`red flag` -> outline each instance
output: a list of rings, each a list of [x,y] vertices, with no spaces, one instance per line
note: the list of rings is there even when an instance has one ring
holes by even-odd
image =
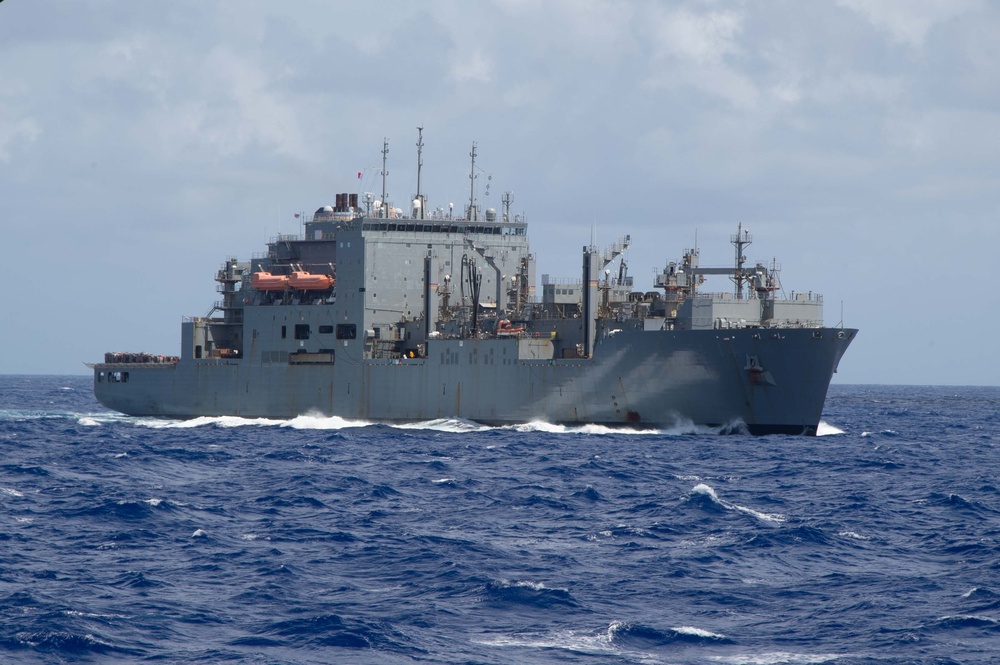
[[[300,216],[300,214],[299,213],[295,213],[294,216],[294,218],[298,219]]]
[[[362,172],[358,172],[358,179],[361,179],[362,175]]]

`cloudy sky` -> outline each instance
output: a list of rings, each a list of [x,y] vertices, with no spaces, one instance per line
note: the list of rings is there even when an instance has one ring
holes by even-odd
[[[755,236],[747,258],[779,261],[785,290],[816,291],[825,296],[827,323],[861,328],[835,380],[842,383],[1000,384],[1000,350],[990,341],[1000,326],[1000,39],[1000,5],[984,0],[856,0],[743,2],[636,0],[227,1],[9,0],[0,3],[0,279],[6,290],[0,333],[0,373],[81,374],[108,349],[178,354],[181,316],[204,315],[217,298],[213,276],[227,256],[250,257],[275,233],[297,231],[294,212],[311,212],[342,191],[379,191],[382,140],[389,138],[389,196],[402,208],[415,190],[416,126],[424,126],[424,190],[431,206],[462,205],[468,195],[468,155],[473,141],[491,188],[479,203],[499,208],[502,192],[513,191],[513,210],[526,215],[540,273],[574,278],[592,232],[601,246],[631,233],[628,262],[638,288],[651,289],[652,274],[698,239],[703,265],[729,265],[729,236],[741,221]]]

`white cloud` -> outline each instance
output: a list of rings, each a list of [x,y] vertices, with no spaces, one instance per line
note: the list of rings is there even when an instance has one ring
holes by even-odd
[[[922,47],[929,31],[937,24],[953,18],[982,5],[978,0],[838,0],[838,4],[848,8],[862,15],[874,26],[888,33],[895,42],[913,47]]]
[[[11,162],[11,149],[17,142],[22,141],[30,143],[38,139],[42,132],[40,125],[33,117],[24,117],[16,119],[7,119],[0,115],[0,162]]]
[[[147,105],[138,132],[142,142],[156,150],[160,157],[172,160],[191,157],[208,161],[235,157],[253,147],[300,159],[308,159],[310,154],[300,128],[300,115],[295,108],[293,99],[285,99],[275,87],[277,75],[252,58],[221,46],[212,50],[200,65],[196,74],[190,81],[182,81],[173,76],[158,82],[163,89],[159,97],[168,95],[167,90],[173,91],[169,99]]]
[[[727,56],[739,52],[739,46],[736,40],[742,29],[742,17],[736,13],[725,11],[721,12],[715,11],[704,14],[697,14],[684,9],[654,15],[652,30],[655,39],[654,56],[659,58],[674,57],[689,61],[698,65],[714,65],[720,63]]]
[[[450,75],[455,82],[487,82],[491,81],[491,66],[489,61],[482,51],[477,51],[470,53],[460,50],[455,53]]]
[[[825,104],[872,102],[882,105],[890,105],[899,101],[906,91],[906,83],[899,77],[851,71],[819,79],[812,84],[809,93],[810,98]]]
[[[35,1],[2,4],[0,51],[6,67],[0,82],[0,196],[5,223],[33,238],[37,215],[64,225],[45,247],[71,255],[124,239],[178,255],[201,252],[207,266],[180,271],[174,305],[141,306],[163,278],[153,271],[128,281],[137,315],[117,333],[124,339],[148,339],[150,316],[170,318],[149,344],[167,351],[178,342],[173,317],[198,311],[213,295],[201,290],[218,265],[215,250],[249,256],[287,212],[325,203],[332,188],[352,187],[356,171],[379,164],[382,136],[390,137],[390,193],[400,202],[413,192],[416,124],[425,125],[425,189],[437,205],[463,201],[469,142],[478,141],[482,161],[495,175],[491,204],[508,188],[517,191],[516,206],[532,218],[532,242],[539,251],[539,271],[566,278],[580,271],[574,254],[557,251],[588,235],[586,219],[622,210],[635,239],[629,260],[645,288],[647,270],[678,248],[671,240],[710,224],[722,229],[724,251],[731,221],[746,220],[804,284],[863,311],[871,283],[893,284],[914,256],[927,256],[958,230],[975,241],[942,258],[965,265],[964,284],[989,284],[990,247],[997,245],[998,140],[1000,12],[995,4],[962,0],[826,0],[759,4],[740,0],[439,0],[360,3],[297,0],[294,7],[259,1],[100,4]],[[907,369],[916,341],[888,345],[884,312],[872,304],[862,343],[846,357],[840,380],[925,380],[926,372]],[[2,371],[71,371],[110,343],[99,322],[80,315],[82,333],[68,346],[40,348],[41,333],[9,329],[0,341],[38,360],[0,366]],[[983,330],[981,292],[970,287],[957,296],[935,281],[920,297],[955,302],[959,330]],[[948,366],[935,381],[996,381],[996,363],[973,366],[942,354]],[[97,261],[82,268],[92,284],[116,279],[116,262]],[[892,318],[916,330],[926,310],[916,305]],[[810,242],[829,238],[829,261],[813,261]],[[197,226],[207,240],[194,249],[177,230]],[[29,270],[38,257],[11,256],[14,272]],[[26,320],[45,321],[44,302],[26,308]],[[881,355],[900,355],[900,371],[883,371]],[[843,257],[874,272],[843,271]],[[792,235],[774,230],[779,220],[794,220]],[[75,215],[60,214],[71,198]]]
[[[581,43],[587,48],[591,48],[595,43],[619,40],[627,37],[634,12],[635,3],[624,0],[497,0],[498,8],[519,19],[525,26],[538,25],[554,40],[564,43],[572,42]]]
[[[547,83],[537,80],[517,83],[505,91],[502,95],[503,103],[510,107],[521,107],[528,106],[540,108],[546,107],[551,101],[551,88]]]
[[[727,101],[739,108],[750,108],[757,104],[760,94],[753,81],[728,61],[741,52],[738,38],[742,31],[742,17],[735,12],[719,11],[697,14],[686,9],[670,10],[654,10],[649,18],[650,35],[653,41],[650,47],[652,73],[646,78],[646,84],[652,88],[675,89],[682,87],[690,87]]]

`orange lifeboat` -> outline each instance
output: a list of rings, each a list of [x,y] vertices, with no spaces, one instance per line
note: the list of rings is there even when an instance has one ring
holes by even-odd
[[[268,272],[261,271],[253,274],[251,282],[252,287],[262,291],[280,291],[286,289],[289,283],[289,277],[282,275],[273,275]]]
[[[334,285],[334,279],[328,275],[322,274],[314,274],[302,271],[293,271],[289,279],[289,283],[292,288],[303,290],[328,290]]]

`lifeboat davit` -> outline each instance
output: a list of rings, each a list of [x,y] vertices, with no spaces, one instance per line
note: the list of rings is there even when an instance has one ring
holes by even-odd
[[[314,274],[302,271],[296,271],[291,273],[289,280],[290,286],[296,289],[305,290],[328,290],[334,285],[334,278],[328,275],[322,274]]]
[[[498,322],[497,333],[498,336],[519,336],[526,329],[522,326],[514,327],[508,319],[503,319]]]
[[[261,271],[253,273],[251,283],[253,288],[263,291],[280,291],[286,289],[289,283],[289,277],[282,275],[273,275],[268,272]]]

